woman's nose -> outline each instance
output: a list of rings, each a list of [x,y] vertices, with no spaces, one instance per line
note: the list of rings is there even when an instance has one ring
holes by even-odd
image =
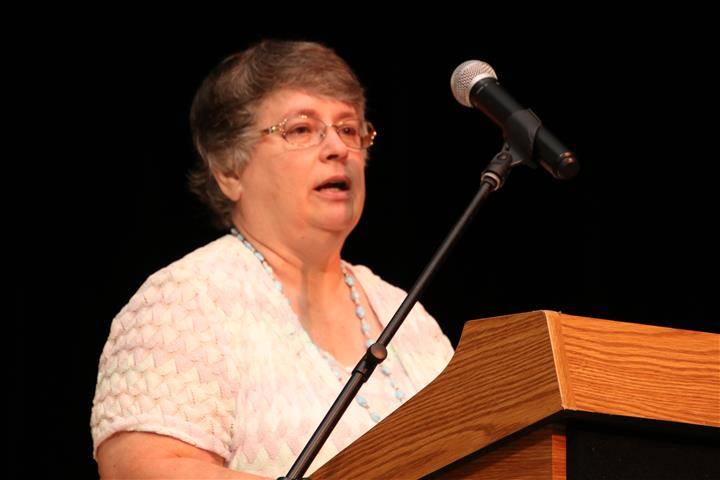
[[[325,160],[344,160],[348,157],[349,149],[341,139],[337,131],[334,127],[326,128],[322,144],[322,155]]]

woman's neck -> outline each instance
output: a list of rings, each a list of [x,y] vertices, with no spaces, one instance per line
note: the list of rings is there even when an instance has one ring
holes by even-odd
[[[295,307],[298,314],[309,306],[322,306],[334,301],[344,282],[341,267],[340,253],[344,240],[338,234],[310,229],[293,235],[282,232],[271,232],[245,223],[242,218],[235,218],[235,225],[251,244],[264,255],[267,262],[273,269],[274,275],[283,285],[284,291]]]

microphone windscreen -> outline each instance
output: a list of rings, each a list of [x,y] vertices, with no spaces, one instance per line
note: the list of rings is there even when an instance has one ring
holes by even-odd
[[[456,100],[464,106],[472,108],[469,96],[472,88],[477,82],[485,78],[493,78],[497,80],[497,75],[491,66],[484,62],[477,60],[469,60],[461,64],[456,68],[451,77],[451,89]]]

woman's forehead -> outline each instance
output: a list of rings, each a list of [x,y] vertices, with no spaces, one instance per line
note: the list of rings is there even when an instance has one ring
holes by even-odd
[[[363,117],[354,105],[335,99],[324,97],[301,91],[284,89],[272,93],[265,98],[258,107],[257,118],[259,124],[278,122],[285,118],[303,114],[317,117],[324,121],[337,122],[343,119]]]

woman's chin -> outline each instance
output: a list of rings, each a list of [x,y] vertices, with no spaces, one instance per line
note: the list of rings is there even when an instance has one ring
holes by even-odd
[[[359,215],[357,218],[353,215],[348,215],[347,211],[344,213],[338,212],[333,214],[329,213],[320,217],[315,219],[313,223],[316,227],[327,232],[332,232],[342,234],[349,234],[359,221]]]

